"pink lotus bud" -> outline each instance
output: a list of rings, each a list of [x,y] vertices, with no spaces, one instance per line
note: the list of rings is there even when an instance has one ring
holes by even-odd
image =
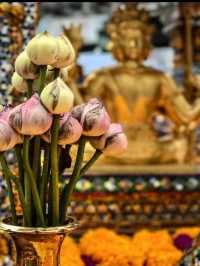
[[[3,120],[7,122],[9,122],[9,119],[10,113],[12,109],[11,107],[7,106],[2,106],[0,113],[0,119]]]
[[[59,132],[59,138],[58,143],[61,145],[71,144],[77,142],[81,136],[82,132],[82,127],[78,121],[77,119],[73,118],[71,114],[69,113],[65,113],[62,118]]]
[[[59,131],[58,144],[63,146],[68,144],[72,144],[77,142],[81,136],[82,132],[82,128],[80,124],[77,119],[73,118],[71,114],[69,113],[65,113],[62,117],[60,121],[60,127]],[[50,142],[51,134],[50,136],[50,131],[49,131],[43,135],[42,136],[42,137],[46,142]]]
[[[22,136],[21,136],[10,126],[9,122],[9,118],[11,110],[11,108],[7,107],[5,107],[0,114],[0,151],[5,151],[11,149],[17,144],[21,143],[22,141]]]
[[[88,136],[99,136],[105,133],[108,129],[110,125],[110,118],[105,108],[101,102],[97,99],[95,98],[90,100],[87,104],[82,104],[73,108],[72,112],[72,116],[76,118],[81,124],[83,128],[83,135]]]
[[[9,119],[12,126],[15,130],[24,135],[38,135],[43,134],[47,131],[48,131],[51,126],[52,122],[52,116],[43,106],[40,101],[38,94],[34,94],[31,98],[22,104],[19,105],[14,108],[11,112],[10,117]]]
[[[102,151],[105,155],[109,155],[114,156],[121,155],[127,148],[128,143],[126,135],[123,132],[122,126],[120,124],[112,123],[109,128],[107,132],[103,135],[98,137],[92,138],[91,137],[90,141],[93,147],[97,149]]]
[[[19,136],[12,128],[9,124],[9,123],[5,121],[0,119],[0,151],[5,151],[11,149],[17,144],[19,143]]]

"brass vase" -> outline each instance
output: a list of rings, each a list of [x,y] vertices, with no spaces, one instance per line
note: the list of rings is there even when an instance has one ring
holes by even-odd
[[[1,224],[0,222],[0,229],[9,234],[13,240],[16,250],[15,254],[13,259],[17,266],[60,266],[60,251],[63,240],[68,235],[78,227],[78,225],[74,218],[68,217],[66,224],[64,226],[41,228],[36,228],[16,226],[9,224],[10,218],[5,218]]]

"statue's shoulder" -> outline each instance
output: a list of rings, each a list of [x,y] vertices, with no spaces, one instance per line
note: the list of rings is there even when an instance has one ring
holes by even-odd
[[[115,71],[116,73],[117,67],[106,67],[98,70],[96,70],[89,74],[86,78],[86,82],[90,82],[104,78],[107,76],[114,75]]]
[[[154,75],[155,75],[155,76],[163,78],[165,75],[166,74],[162,71],[149,66],[145,66],[144,68],[143,66],[143,71],[147,73],[145,74]]]

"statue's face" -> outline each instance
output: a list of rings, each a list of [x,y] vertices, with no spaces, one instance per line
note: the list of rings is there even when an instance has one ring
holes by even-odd
[[[113,39],[113,47],[112,52],[114,57],[119,61],[124,61],[129,60],[140,61],[145,59],[147,55],[147,52],[145,47],[146,45],[144,40],[144,35],[141,30],[137,29],[133,30],[134,29],[125,29],[127,30],[122,30],[120,34],[117,38]]]

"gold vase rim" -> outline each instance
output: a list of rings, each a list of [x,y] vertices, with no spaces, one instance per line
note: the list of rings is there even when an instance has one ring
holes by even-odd
[[[75,230],[79,225],[79,224],[75,218],[70,216],[67,216],[66,224],[53,227],[30,227],[18,226],[10,224],[9,222],[11,219],[11,217],[4,218],[0,223],[0,230],[2,230],[9,233],[13,233],[32,234],[43,234],[41,235],[48,234],[59,234],[71,232]]]

